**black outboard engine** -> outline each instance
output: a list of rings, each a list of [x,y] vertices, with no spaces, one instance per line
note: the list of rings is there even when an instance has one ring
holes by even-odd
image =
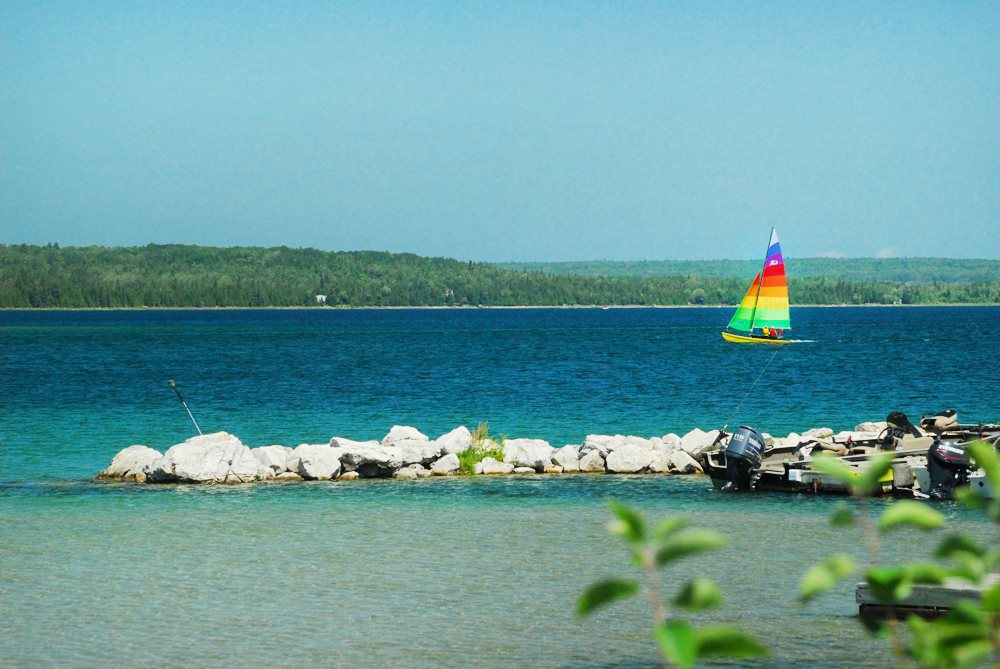
[[[727,465],[726,482],[720,490],[724,492],[731,492],[739,490],[751,490],[753,486],[753,475],[760,466],[765,445],[762,435],[755,429],[741,425],[732,434],[724,453]]]
[[[928,451],[927,458],[927,466],[931,485],[928,494],[933,499],[953,499],[953,489],[957,486],[967,483],[971,467],[971,463],[966,453],[964,446],[937,438]]]

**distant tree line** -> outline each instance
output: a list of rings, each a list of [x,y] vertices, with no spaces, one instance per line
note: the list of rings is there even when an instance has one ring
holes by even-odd
[[[847,280],[851,282],[866,282],[871,281],[925,283],[981,283],[1000,282],[1000,260],[939,258],[927,257],[913,258],[785,258],[788,274],[796,280],[809,277]],[[559,275],[607,276],[625,278],[655,278],[669,276],[700,276],[710,278],[736,278],[751,277],[761,268],[762,259],[752,260],[715,260],[591,261],[504,263],[497,264],[502,268]]]
[[[449,259],[379,252],[330,252],[308,249],[243,247],[223,248],[182,245],[150,245],[142,247],[79,247],[0,245],[0,308],[235,307],[318,306],[316,295],[324,295],[328,306],[499,306],[735,304],[741,299],[752,276],[715,277],[692,274],[643,278],[552,274]],[[958,282],[858,280],[807,276],[793,279],[790,288],[792,304],[857,304],[1000,303],[1000,280]]]

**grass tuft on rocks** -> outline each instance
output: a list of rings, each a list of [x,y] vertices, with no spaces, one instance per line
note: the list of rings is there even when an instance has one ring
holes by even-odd
[[[504,443],[506,435],[495,438],[490,435],[487,422],[481,422],[472,433],[472,441],[470,447],[458,453],[460,472],[464,475],[473,475],[475,471],[475,466],[485,458],[490,457],[502,462],[504,455]]]

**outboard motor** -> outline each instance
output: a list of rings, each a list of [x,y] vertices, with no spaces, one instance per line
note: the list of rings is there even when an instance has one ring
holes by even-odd
[[[762,459],[762,453],[765,447],[764,439],[758,431],[750,427],[740,426],[732,434],[724,452],[726,459],[726,482],[720,490],[724,492],[730,492],[740,490],[752,490],[754,472],[760,467]]]
[[[931,485],[928,494],[932,499],[953,499],[953,488],[968,481],[971,465],[964,446],[937,438],[928,451],[927,458],[927,467]]]

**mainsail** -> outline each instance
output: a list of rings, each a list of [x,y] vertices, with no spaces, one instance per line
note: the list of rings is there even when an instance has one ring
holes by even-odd
[[[762,270],[755,277],[726,329],[754,339],[763,337],[763,329],[783,331],[790,329],[790,319],[787,282],[782,254],[776,231],[772,228],[769,244]],[[737,340],[726,337],[732,341]]]

